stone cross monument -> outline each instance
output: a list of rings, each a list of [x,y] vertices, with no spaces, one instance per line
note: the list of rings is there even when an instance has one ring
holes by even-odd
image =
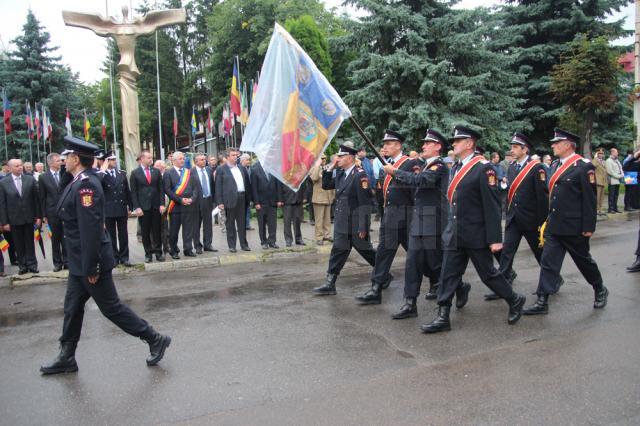
[[[137,165],[136,160],[140,151],[139,110],[136,80],[140,74],[135,62],[135,50],[136,38],[141,35],[151,34],[159,28],[176,24],[186,23],[186,9],[175,9],[152,11],[141,17],[129,19],[129,11],[127,6],[122,6],[123,15],[122,22],[118,22],[114,17],[106,19],[100,15],[66,11],[62,11],[63,19],[66,25],[90,29],[100,37],[113,37],[117,44],[121,57],[118,65],[121,100],[123,133],[126,169],[130,173]]]

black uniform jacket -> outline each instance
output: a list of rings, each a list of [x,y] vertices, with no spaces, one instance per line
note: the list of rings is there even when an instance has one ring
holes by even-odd
[[[408,185],[402,183],[393,176],[387,188],[385,193],[383,222],[386,229],[397,229],[408,228],[410,221],[412,212],[414,193],[414,188]],[[422,168],[423,164],[418,159],[408,159],[396,170],[414,173]],[[384,191],[384,179],[382,183]]]
[[[370,184],[366,173],[363,168],[354,167],[347,176],[344,170],[338,169],[334,179],[332,171],[324,171],[322,177],[322,188],[326,190],[332,189],[336,189],[334,227],[335,234],[342,234],[351,235],[360,232],[369,232],[370,222],[370,215],[372,211],[372,198],[370,188]]]
[[[474,166],[459,183],[449,206],[448,224],[443,234],[443,242],[446,249],[454,250],[458,247],[475,249],[486,248],[493,243],[502,243],[501,214],[501,205],[499,196],[497,176],[495,171],[488,161],[484,160]],[[453,173],[450,178],[450,186],[454,178]]]
[[[192,172],[184,190],[180,196],[175,193],[180,180],[180,176],[175,167],[171,167],[163,174],[163,184],[165,193],[175,204],[171,213],[178,213],[184,210],[187,211],[195,211],[197,208],[197,200],[200,195],[200,185],[194,172]],[[182,198],[190,198],[194,202],[188,206],[182,206]],[[184,173],[186,173],[186,169],[185,167]]]
[[[510,205],[507,198],[506,226],[514,222],[520,231],[536,231],[547,218],[549,208],[548,197],[548,189],[546,172],[544,166],[540,163],[532,168],[518,187],[512,199]],[[510,165],[507,173],[508,189],[509,191],[519,172],[516,169],[516,163]],[[529,157],[522,169],[533,160]]]
[[[596,189],[595,168],[589,160],[581,159],[568,168],[558,180],[549,194],[550,205],[546,231],[552,235],[567,236],[580,235],[584,232],[594,232],[596,228],[597,209],[596,204]],[[552,168],[552,176],[559,167],[559,160]]]
[[[105,198],[105,217],[113,218],[118,217],[124,217],[128,215],[128,210],[132,210],[132,205],[131,194],[127,177],[125,172],[121,170],[116,170],[116,174],[115,178],[112,176],[110,171],[102,177],[102,182]]]
[[[441,236],[447,224],[448,204],[446,194],[449,178],[449,169],[440,157],[425,165],[418,173],[401,170],[396,170],[394,177],[397,182],[414,188],[412,216],[409,235],[414,237],[423,236]]]
[[[90,276],[113,269],[115,265],[111,241],[104,225],[105,220],[104,209],[104,192],[100,180],[90,168],[76,176],[73,180],[63,191],[57,206],[57,214],[63,222],[65,233],[65,245],[67,253],[70,274],[80,276]]]

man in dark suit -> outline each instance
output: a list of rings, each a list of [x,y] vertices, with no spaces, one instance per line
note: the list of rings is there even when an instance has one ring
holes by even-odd
[[[240,246],[243,251],[250,251],[246,236],[246,209],[251,200],[251,189],[249,177],[245,168],[237,163],[239,152],[238,148],[230,148],[228,154],[224,153],[226,159],[225,164],[217,167],[215,182],[215,195],[216,203],[221,210],[224,210],[226,217],[226,233],[229,251],[234,253],[238,250],[235,249],[237,237],[240,241]]]
[[[207,158],[205,154],[201,153],[195,156],[194,161],[195,165],[192,169],[192,174],[196,175],[196,180],[200,186],[199,196],[196,202],[197,206],[196,219],[194,223],[194,244],[197,254],[201,254],[205,251],[212,252],[218,251],[212,247],[212,215],[215,185],[212,171],[207,165]],[[200,229],[202,226],[202,243],[200,237]]]
[[[28,272],[39,273],[35,254],[34,235],[34,225],[39,227],[41,223],[41,206],[38,194],[37,184],[33,176],[23,175],[23,165],[21,159],[13,159],[8,162],[12,173],[0,181],[0,225],[4,230],[12,233],[19,265],[19,275]]]
[[[502,248],[501,209],[497,173],[484,157],[476,154],[477,142],[480,137],[479,133],[465,126],[456,126],[454,130],[453,143],[454,151],[459,160],[452,168],[447,193],[449,205],[448,222],[442,236],[444,251],[442,266],[441,281],[438,291],[438,316],[431,322],[420,327],[424,333],[434,333],[450,330],[449,316],[453,297],[457,296],[456,305],[460,310],[467,303],[470,286],[462,283],[461,279],[470,259],[484,284],[509,304],[508,323],[513,325],[520,319],[526,298],[514,292],[505,277],[493,266],[493,253],[499,252]]]
[[[285,242],[287,247],[291,247],[294,240],[295,239],[295,244],[304,246],[305,244],[302,238],[301,228],[304,212],[303,207],[303,203],[306,202],[305,196],[306,194],[306,179],[296,193],[286,185],[282,185],[282,197],[284,205],[283,210],[283,222]]]
[[[138,218],[141,230],[146,263],[151,262],[154,253],[157,260],[163,262],[165,258],[162,252],[161,235],[161,216],[165,210],[164,202],[165,198],[163,188],[161,172],[152,166],[153,160],[150,152],[145,150],[140,153],[140,166],[133,170],[130,177],[130,184],[132,207],[134,213]]]
[[[178,235],[182,227],[183,246],[184,255],[190,257],[195,257],[196,255],[193,251],[193,239],[194,223],[197,217],[197,200],[199,196],[199,184],[196,176],[192,173],[190,169],[184,167],[185,160],[183,152],[176,152],[173,156],[173,166],[166,170],[163,176],[163,181],[164,191],[170,200],[168,212],[170,235],[170,243],[171,257],[179,260]]]
[[[261,244],[263,249],[274,248],[279,248],[276,242],[277,214],[277,208],[283,206],[282,197],[282,184],[274,177],[265,171],[258,160],[252,167],[251,178],[251,186],[253,203],[256,209],[258,224],[258,228]]]
[[[105,198],[105,224],[110,235],[116,262],[125,266],[132,266],[129,260],[128,235],[127,225],[128,219],[128,214],[132,209],[131,195],[126,173],[127,172],[117,169],[116,158],[115,153],[111,152],[106,155],[106,159],[108,166],[102,181]]]
[[[53,264],[55,272],[68,268],[66,249],[64,243],[64,231],[61,219],[57,216],[56,208],[61,192],[60,182],[64,171],[61,170],[62,161],[59,154],[52,153],[47,156],[47,161],[49,168],[48,172],[44,172],[38,177],[39,187],[39,192],[44,223],[47,223],[51,230],[52,235],[51,239]]]

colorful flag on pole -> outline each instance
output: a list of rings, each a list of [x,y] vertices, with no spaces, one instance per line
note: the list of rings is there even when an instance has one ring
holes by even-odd
[[[39,108],[36,102],[34,105],[35,111],[35,122],[34,120],[37,142],[41,141],[40,140],[41,134],[41,124]]]
[[[103,142],[104,141],[106,141],[107,134],[107,130],[106,125],[107,125],[106,121],[106,117],[103,108],[102,121],[101,134]]]
[[[91,127],[90,123],[87,117],[86,110],[85,108],[84,113],[84,123],[83,127],[84,131],[84,137],[86,141],[89,141],[90,136],[89,131]]]
[[[25,122],[27,129],[27,134],[29,139],[32,139],[34,135],[34,127],[32,111],[29,103],[27,99],[26,101],[26,105]]]
[[[254,80],[252,90],[251,104],[251,108],[253,108],[253,103],[254,105],[256,97],[258,90],[258,82]]]
[[[192,115],[190,124],[191,126],[192,135],[195,139],[195,137],[197,130],[197,124],[195,111],[195,107],[192,107]]]
[[[4,252],[8,250],[9,246],[9,244],[4,237],[4,235],[2,234],[0,234],[0,250]]]
[[[242,125],[246,126],[249,118],[249,113],[247,100],[246,91],[246,84],[243,91],[242,90],[241,103],[241,110],[240,121]]]
[[[227,105],[226,103],[223,107],[223,117],[224,129],[225,135],[229,135],[231,127],[230,123],[229,112]]]
[[[240,149],[256,153],[264,169],[296,191],[304,181],[314,163],[322,153],[335,135],[343,121],[351,116],[351,112],[335,90],[306,53],[283,27],[276,24],[262,68],[260,85]]]
[[[72,136],[72,130],[70,117],[70,113],[68,109],[66,109],[65,127],[67,132],[68,137],[69,136]]]
[[[47,114],[46,108],[43,104],[42,107],[42,127],[43,141],[47,141],[51,135],[51,126],[49,122],[49,118]]]
[[[34,239],[35,241],[39,241],[41,239],[41,235],[40,230],[38,226],[34,224]]]
[[[239,67],[238,63],[238,59],[236,56],[234,59],[234,64],[232,81],[230,101],[231,105],[231,111],[237,116],[241,116],[241,109],[240,86]]]
[[[175,105],[173,108],[174,115],[173,122],[173,130],[174,138],[177,138],[178,134],[178,119]]]
[[[11,102],[10,102],[6,93],[6,89],[3,88],[2,92],[3,102],[3,115],[5,130],[6,135],[12,132],[12,128],[10,120],[12,115],[11,106]]]

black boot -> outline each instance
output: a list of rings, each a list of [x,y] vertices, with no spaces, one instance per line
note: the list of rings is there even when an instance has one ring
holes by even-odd
[[[633,264],[626,268],[627,272],[640,272],[640,256],[639,254],[636,258],[635,262]]]
[[[465,306],[468,301],[469,293],[470,293],[471,287],[469,283],[462,282],[460,286],[455,290],[456,298],[456,305],[457,309],[461,309]]]
[[[371,288],[368,291],[361,295],[356,296],[356,299],[363,305],[377,304],[381,304],[381,297],[382,287],[378,284],[373,284]]]
[[[595,295],[594,306],[593,304],[594,309],[600,309],[604,308],[607,304],[608,297],[609,293],[607,288],[601,284],[598,286],[594,286],[594,291]]]
[[[163,357],[166,349],[171,344],[171,339],[169,336],[161,335],[151,328],[149,329],[148,335],[142,338],[144,340],[149,344],[150,352],[150,356],[146,360],[147,366],[154,366],[158,364]]]
[[[509,307],[508,318],[508,324],[512,325],[516,323],[520,319],[522,315],[524,306],[526,302],[526,296],[515,293],[514,292],[514,296],[512,300],[508,302]]]
[[[73,342],[61,342],[60,348],[60,352],[54,360],[50,364],[46,364],[40,367],[40,371],[45,375],[76,372],[79,370],[75,358],[75,352],[77,343]]]
[[[327,274],[326,281],[322,286],[317,287],[312,290],[314,294],[323,295],[336,295],[336,289],[335,284],[337,280],[338,274]]]
[[[392,319],[404,319],[412,317],[418,317],[416,299],[415,297],[406,297],[404,303],[399,310],[399,311],[392,315]]]
[[[382,289],[387,289],[390,285],[394,278],[394,276],[393,275],[389,273],[388,276],[387,280],[382,284]]]
[[[484,300],[487,301],[491,301],[498,300],[501,298],[498,295],[491,291],[491,292],[488,293],[484,295]]]
[[[445,331],[451,330],[449,317],[451,306],[439,306],[438,314],[436,318],[430,323],[422,325],[421,328],[422,332],[429,334]]]
[[[524,309],[522,312],[523,315],[540,315],[548,313],[548,300],[549,296],[545,294],[539,294],[536,302],[532,305]]]
[[[425,296],[426,301],[427,300],[433,300],[437,299],[437,293],[439,286],[439,282],[434,282],[436,283],[430,283],[430,287],[429,290]]]

